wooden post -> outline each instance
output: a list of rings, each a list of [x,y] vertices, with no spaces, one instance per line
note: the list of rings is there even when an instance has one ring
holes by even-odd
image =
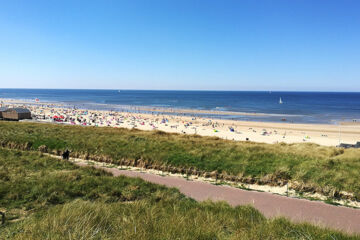
[[[1,212],[0,211],[1,219],[1,224],[4,225],[5,223],[5,213]]]
[[[288,183],[287,181],[286,185],[287,187],[286,194],[288,197]]]

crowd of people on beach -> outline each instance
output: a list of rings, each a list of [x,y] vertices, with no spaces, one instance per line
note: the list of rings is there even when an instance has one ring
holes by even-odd
[[[33,120],[45,122],[63,123],[64,124],[88,126],[103,127],[115,127],[136,128],[148,130],[162,130],[167,131],[166,127],[168,127],[172,130],[185,134],[187,133],[198,134],[198,129],[202,127],[202,130],[210,129],[215,133],[219,133],[220,131],[228,131],[235,134],[242,134],[242,132],[236,130],[235,126],[225,126],[225,124],[212,119],[206,119],[206,121],[200,124],[197,121],[199,117],[192,116],[190,121],[184,120],[183,116],[172,115],[168,116],[163,115],[157,112],[152,112],[151,115],[127,112],[106,111],[77,109],[75,106],[71,108],[55,104],[39,105],[31,105],[32,104],[25,106],[31,110],[33,116]],[[277,130],[271,131],[267,131],[266,129],[262,129],[261,136],[269,136],[273,134],[278,134]],[[256,133],[257,131],[250,127],[248,130]],[[249,136],[244,139],[249,142]],[[286,138],[286,131],[282,137]],[[235,138],[228,137],[230,139],[235,140]]]
[[[271,143],[284,142],[290,143],[297,142],[314,142],[325,145],[338,145],[338,139],[330,138],[330,133],[320,131],[317,137],[313,133],[305,131],[293,130],[293,125],[284,127],[278,124],[277,129],[275,124],[256,122],[245,122],[210,118],[199,115],[192,115],[183,113],[175,114],[166,114],[156,111],[150,111],[149,109],[144,113],[141,108],[129,108],[125,111],[100,110],[80,109],[74,106],[65,105],[56,103],[29,103],[3,102],[0,106],[11,107],[26,107],[31,111],[34,121],[75,125],[99,127],[103,127],[126,128],[130,129],[134,128],[142,130],[157,130],[176,133],[187,134],[195,134],[205,136],[214,136],[230,140],[251,141]],[[274,127],[268,128],[270,126]]]

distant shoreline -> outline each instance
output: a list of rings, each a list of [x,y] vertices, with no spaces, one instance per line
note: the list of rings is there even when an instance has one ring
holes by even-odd
[[[215,118],[213,119],[225,120],[244,121],[244,120],[233,119],[229,118],[223,118],[220,116],[241,116],[264,117],[278,117],[278,121],[266,121],[253,119],[245,120],[245,121],[262,122],[279,122],[279,120],[283,120],[287,121],[286,117],[299,117],[304,115],[294,114],[282,114],[270,113],[240,112],[228,111],[214,110],[192,109],[177,108],[163,107],[154,107],[146,106],[110,104],[88,103],[90,107],[97,106],[108,106],[105,109],[101,107],[97,108],[90,108],[84,104],[77,104],[79,105],[58,101],[60,102],[53,102],[49,101],[45,102],[35,102],[34,100],[26,99],[22,99],[0,98],[0,102],[4,102],[6,104],[18,104],[43,105],[50,105],[56,107],[69,108],[73,108],[74,106],[78,109],[90,110],[102,110],[109,111],[122,112],[127,111],[137,113],[156,113],[163,114],[178,115],[198,117]],[[321,123],[313,123],[316,124],[323,124]],[[113,107],[113,110],[110,108]]]
[[[53,123],[60,122],[65,124],[78,125],[101,127],[109,127],[145,130],[149,131],[154,130],[183,134],[194,134],[204,136],[212,136],[230,140],[241,141],[248,141],[268,143],[314,143],[326,146],[336,146],[342,143],[354,144],[360,140],[360,124],[356,123],[343,123],[339,125],[331,124],[319,124],[301,123],[279,122],[251,121],[244,121],[228,119],[218,119],[205,116],[186,115],[185,113],[167,114],[159,111],[146,111],[133,107],[124,111],[97,110],[89,109],[71,108],[70,106],[57,103],[38,103],[7,99],[6,103],[11,107],[16,106],[23,106],[29,108],[35,117],[34,121]],[[57,121],[54,119],[57,115],[62,117]]]
[[[217,119],[226,119],[243,121],[272,122],[306,123],[315,124],[339,124],[339,122],[351,122],[355,120],[360,122],[360,93],[352,92],[325,92],[249,91],[169,91],[121,90],[51,89],[0,89],[0,99],[14,99],[18,102],[22,101],[33,104],[35,99],[39,98],[41,103],[61,104],[64,106],[96,110],[110,110],[122,112],[153,113],[157,112],[163,114],[202,117]]]

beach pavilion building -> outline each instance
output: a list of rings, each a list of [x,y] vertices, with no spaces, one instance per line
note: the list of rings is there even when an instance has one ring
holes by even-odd
[[[29,109],[23,108],[8,108],[1,112],[1,117],[6,120],[13,120],[18,121],[24,119],[32,119],[31,115],[31,111]]]
[[[0,119],[3,118],[2,115],[2,113],[6,110],[8,109],[5,107],[0,107]]]

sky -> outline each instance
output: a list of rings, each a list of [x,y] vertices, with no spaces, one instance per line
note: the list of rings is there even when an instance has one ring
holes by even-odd
[[[255,90],[308,91],[360,91],[360,1],[338,0],[268,0],[249,1],[241,0],[150,0],[109,1],[55,0],[33,1],[4,0],[0,2],[0,88],[123,89],[192,90]]]

